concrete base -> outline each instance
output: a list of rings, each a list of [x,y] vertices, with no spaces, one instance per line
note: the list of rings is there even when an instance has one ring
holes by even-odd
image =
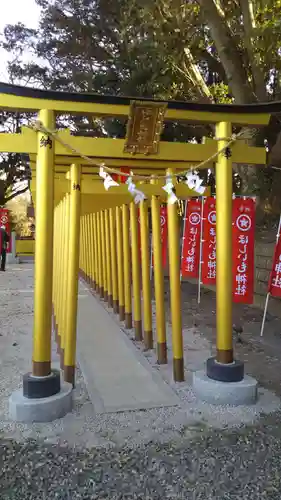
[[[11,253],[7,253],[6,258],[6,263],[9,264],[19,264],[20,262],[20,261],[19,257],[15,256]]]
[[[230,405],[232,406],[249,405],[256,403],[257,399],[257,381],[249,376],[245,375],[243,380],[239,382],[222,382],[210,379],[204,371],[193,372],[193,389],[197,397],[202,400],[211,404],[218,405]]]
[[[21,254],[18,258],[19,260],[19,264],[26,263],[34,263],[34,255],[25,255]]]
[[[35,422],[49,422],[63,417],[72,410],[72,384],[67,383],[63,383],[61,387],[61,391],[53,396],[47,398],[33,399],[29,399],[23,396],[22,390],[15,391],[9,398],[9,411],[10,417],[13,421],[30,423]]]

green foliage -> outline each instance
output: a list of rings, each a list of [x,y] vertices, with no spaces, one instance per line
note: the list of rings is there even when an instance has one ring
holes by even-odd
[[[15,153],[0,153],[0,206],[4,206],[8,201],[27,191],[29,186],[30,173],[29,160],[27,155]],[[6,112],[0,112],[0,122],[1,132],[12,132],[16,133],[20,131],[20,124],[26,119],[26,115],[22,114]]]
[[[186,2],[179,0],[144,0],[140,2],[136,0],[36,0],[41,9],[41,21],[37,32],[20,24],[6,27],[2,39],[2,46],[11,53],[12,59],[8,69],[12,81],[20,81],[50,89],[136,96],[151,96],[161,99],[195,100],[205,102],[230,102],[245,103],[281,99],[281,0],[193,0]],[[266,198],[280,182],[278,171],[250,169],[238,165],[237,172],[242,180],[242,192],[255,192]],[[101,136],[123,137],[125,132],[125,123],[121,120],[93,120],[88,117],[76,117],[72,123],[73,132]],[[175,141],[202,140],[203,135],[211,135],[212,130],[210,126],[193,127],[188,124],[167,124],[162,139]],[[256,137],[255,143],[261,145],[266,141],[270,152],[280,131],[280,120],[274,117],[270,126]],[[25,63],[22,55],[27,48],[30,54],[30,63]],[[60,120],[59,125],[63,126],[66,120]]]
[[[27,216],[29,201],[29,196],[24,195],[20,195],[14,198],[7,202],[6,206],[10,212],[11,221],[13,229],[21,236],[31,236],[31,227],[34,222],[33,218]]]
[[[223,82],[219,82],[221,83],[209,85],[209,88],[212,98],[215,102],[231,104],[233,101],[232,97],[229,94],[228,86]]]

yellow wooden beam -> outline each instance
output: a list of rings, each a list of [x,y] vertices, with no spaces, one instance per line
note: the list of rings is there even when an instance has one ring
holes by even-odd
[[[247,141],[242,139],[238,139],[231,147],[232,157],[232,162],[239,163],[245,163],[261,165],[266,165],[266,157],[267,155],[265,147],[257,147],[248,145]],[[210,138],[204,137],[204,144],[213,144],[218,141],[216,141]]]
[[[181,171],[186,170],[192,167],[194,163],[188,162],[153,162],[148,163],[142,167],[132,162],[128,166],[128,162],[126,160],[126,166],[131,170],[139,175],[161,175],[165,174],[166,170],[165,166],[168,165],[176,171],[180,172]],[[59,156],[58,159],[58,163],[55,164],[55,172],[58,174],[64,174],[68,172],[71,164],[76,162],[69,157],[68,163],[60,164],[59,161]],[[89,164],[82,166],[82,171],[83,175],[98,175],[99,171],[99,167],[95,167]],[[106,164],[109,168],[110,166],[119,171],[121,176],[123,175],[119,168],[124,167],[124,162],[116,160],[116,165],[112,165],[112,162],[106,161]],[[30,163],[30,167],[33,175],[36,175],[36,161],[31,159]],[[75,163],[81,164],[79,162],[79,161]],[[99,162],[102,163],[102,160]]]
[[[66,143],[70,144],[81,153],[88,156],[100,157],[101,161],[106,161],[110,158],[117,158],[121,161],[132,160],[132,154],[123,153],[125,143],[124,139],[95,138],[75,137],[71,136],[69,130],[64,130],[58,134]],[[161,141],[159,145],[159,150],[157,155],[149,155],[147,158],[147,163],[156,161],[177,161],[200,162],[206,160],[217,152],[217,141],[211,140],[203,144],[181,143]],[[233,157],[233,161],[240,163],[266,163],[266,153],[265,148],[251,147],[243,143],[239,145],[239,140],[232,146]],[[57,155],[69,155],[69,151],[57,141],[55,151]],[[133,158],[138,159],[143,159],[143,155],[135,155]]]
[[[137,155],[133,156],[123,152],[125,142],[123,139],[93,138],[77,137],[71,136],[69,130],[59,131],[59,136],[82,154],[93,157],[93,161],[103,161],[106,163],[115,158],[124,163],[124,167],[129,159],[131,163],[132,158],[144,160],[143,155]],[[163,162],[190,162],[196,164],[209,158],[217,151],[217,141],[213,140],[207,140],[205,144],[178,143],[172,142],[159,142],[159,154],[147,156],[147,164],[153,165],[154,161]],[[32,154],[37,154],[37,134],[33,131],[23,127],[21,134],[0,134],[0,152],[12,152]],[[239,163],[266,164],[266,153],[265,148],[252,147],[238,140],[232,147],[232,162]],[[69,151],[57,141],[55,143],[55,155],[71,157]]]
[[[116,197],[125,198],[129,202],[132,198],[128,190],[128,185],[122,184],[116,187],[111,187],[107,192],[104,187],[103,182],[95,180],[81,180],[81,194],[98,195],[104,196],[109,199],[111,196]],[[164,201],[167,200],[167,195],[161,186],[161,184],[154,185],[150,184],[140,184],[136,183],[136,188],[140,190],[145,194],[147,198],[151,198],[152,195],[161,197],[159,198]],[[188,188],[188,186],[184,184],[175,184],[175,188],[177,196],[182,199],[187,199],[185,198],[200,196],[200,194]],[[61,192],[69,192],[71,186],[68,180],[63,180],[60,178],[55,178],[55,191],[57,190]],[[31,190],[32,192],[36,190],[35,181],[33,178],[31,181]],[[207,196],[209,193],[209,187],[206,191]]]
[[[130,109],[129,104],[110,104],[87,102],[82,101],[78,102],[48,99],[44,98],[44,94],[42,92],[42,98],[27,97],[11,94],[0,93],[0,109],[7,110],[23,110],[36,111],[42,109],[53,110],[61,113],[84,114],[98,116],[128,116]],[[185,109],[175,109],[167,108],[165,116],[165,120],[199,122],[214,123],[232,120],[234,124],[261,126],[268,124],[270,117],[270,111],[267,113],[256,113],[246,112],[236,113],[234,105],[232,110],[223,112],[214,106],[213,111],[197,111]]]
[[[103,195],[94,195],[83,194],[81,197],[81,211],[82,215],[93,213],[105,209],[112,208],[116,206],[120,206],[124,203],[129,203],[132,198],[128,194],[126,197],[122,196],[113,196],[107,197]],[[56,190],[55,189],[54,206],[57,206],[60,202],[65,196],[65,192]],[[36,191],[32,190],[32,195],[34,206],[36,208]]]
[[[131,154],[123,152],[125,143],[125,139],[92,138],[76,136],[72,136],[69,130],[63,130],[58,133],[58,137],[84,155],[93,157],[93,160],[100,157],[104,161],[110,158],[118,158],[123,160],[132,159]],[[198,162],[206,159],[215,152],[214,145],[210,143],[204,144],[199,144],[164,142],[160,142],[158,155],[149,155],[148,161],[194,161]],[[6,133],[0,134],[0,152],[12,152],[32,154],[37,154],[37,133],[27,128],[23,127],[21,134],[12,134]],[[59,142],[55,140],[55,155],[71,155],[70,151]],[[143,155],[135,155],[133,157],[143,159]]]

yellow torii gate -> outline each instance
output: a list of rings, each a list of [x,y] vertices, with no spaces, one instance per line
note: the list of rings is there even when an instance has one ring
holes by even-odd
[[[78,268],[91,285],[130,328],[133,320],[137,341],[143,338],[147,348],[153,347],[149,261],[148,205],[151,205],[153,250],[154,254],[158,363],[167,363],[163,275],[161,261],[160,202],[167,202],[167,195],[163,189],[168,175],[173,180],[179,173],[197,167],[208,168],[216,164],[217,230],[217,354],[215,362],[225,370],[222,380],[226,380],[229,366],[235,373],[232,339],[232,244],[231,239],[232,163],[266,164],[265,148],[249,147],[246,141],[236,139],[232,133],[232,126],[262,127],[268,124],[274,105],[216,105],[171,101],[167,102],[121,97],[46,91],[0,83],[0,110],[39,111],[38,121],[23,127],[20,134],[0,133],[0,151],[29,154],[32,173],[31,188],[36,210],[34,338],[32,373],[24,376],[23,393],[28,399],[50,397],[60,391],[59,373],[51,369],[51,348],[52,314],[55,318],[55,325],[65,380],[74,384],[78,277]],[[174,381],[184,381],[184,372],[180,291],[179,223],[176,204],[168,203],[168,238]],[[74,136],[68,130],[56,131],[55,119],[58,114],[78,114],[90,117],[128,117],[127,135],[125,139],[94,138]],[[208,139],[202,144],[160,142],[161,128],[166,120],[215,124],[215,139]],[[140,202],[141,265],[143,303],[143,318],[141,312],[140,267],[136,206],[126,184],[121,184],[106,191],[98,172],[103,163],[108,174],[120,174],[120,167],[129,167],[134,175],[136,188],[146,195],[146,199]],[[174,181],[174,191],[178,198],[185,199],[199,194],[185,185]],[[131,282],[134,296],[134,318],[132,318],[132,303]],[[241,366],[237,366],[236,378],[241,375]]]

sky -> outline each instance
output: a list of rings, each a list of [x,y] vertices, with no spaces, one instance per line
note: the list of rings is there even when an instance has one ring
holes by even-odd
[[[38,6],[36,5],[35,0],[2,0],[4,4],[1,8],[0,21],[0,33],[3,32],[5,25],[10,24],[14,24],[18,22],[21,22],[30,28],[36,28],[38,25],[40,10]],[[5,69],[9,57],[8,53],[0,49],[0,81],[5,82],[7,81],[7,73]]]

